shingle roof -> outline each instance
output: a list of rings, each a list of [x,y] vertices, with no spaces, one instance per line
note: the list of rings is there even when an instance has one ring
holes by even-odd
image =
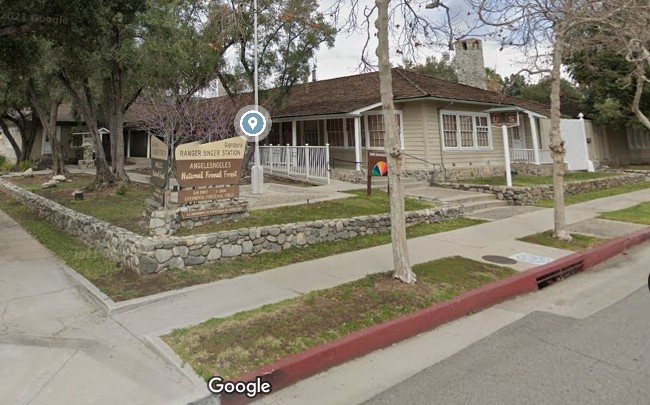
[[[367,106],[380,102],[379,83],[378,71],[357,75],[313,82],[297,85],[290,92],[281,106],[270,111],[273,118],[281,118],[349,113]],[[439,79],[398,68],[392,68],[394,101],[428,97],[469,102],[486,103],[497,105],[513,105],[547,116],[551,113],[546,106],[529,101]]]
[[[280,106],[271,106],[261,102],[274,119],[347,114],[381,102],[378,71],[361,74],[295,85],[284,98]],[[546,116],[551,116],[548,107],[537,103],[431,77],[399,68],[392,68],[394,101],[399,101],[422,98],[433,98],[470,103],[485,103],[487,108],[499,106],[514,106]],[[142,112],[150,107],[143,103],[135,103],[126,113],[124,122],[133,124],[137,123]],[[218,108],[223,103],[227,103],[231,101],[227,96],[197,101],[209,108]],[[242,106],[253,104],[253,93],[246,93],[238,96],[235,102]],[[274,92],[279,90],[273,89],[264,92]]]

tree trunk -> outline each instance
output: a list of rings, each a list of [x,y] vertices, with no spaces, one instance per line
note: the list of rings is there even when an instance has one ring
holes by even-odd
[[[416,283],[416,278],[410,266],[406,234],[406,229],[403,186],[402,181],[402,172],[403,158],[396,119],[393,100],[391,64],[389,58],[388,17],[388,10],[389,0],[375,0],[378,11],[378,15],[375,25],[378,30],[379,43],[376,52],[379,64],[380,89],[385,131],[385,149],[387,158],[390,199],[391,232],[394,268],[394,277],[407,284]]]
[[[564,199],[564,171],[565,167],[564,163],[566,151],[565,147],[565,143],[562,138],[560,126],[561,122],[560,103],[561,75],[561,67],[564,48],[564,41],[563,34],[558,31],[553,52],[553,66],[551,74],[551,93],[550,97],[551,105],[551,117],[550,148],[552,152],[553,162],[554,207],[554,237],[561,240],[567,241],[571,241],[572,237],[566,228],[565,206]]]
[[[31,152],[33,148],[36,137],[37,125],[37,121],[32,119],[29,131],[29,136],[24,136],[23,141],[22,154],[21,161],[30,160]],[[27,134],[26,130],[28,129],[24,128],[25,134]],[[22,121],[26,124],[26,120]]]
[[[59,140],[56,131],[57,126],[58,110],[61,100],[59,99],[49,101],[49,110],[46,110],[40,101],[35,86],[31,80],[28,84],[28,98],[32,108],[40,123],[42,128],[42,135],[45,139],[49,139],[52,147],[52,169],[53,175],[63,175],[68,177],[69,173],[65,167],[65,160],[63,156],[63,151]]]
[[[65,160],[61,143],[57,136],[57,127],[58,109],[61,101],[51,101],[48,116],[48,128],[47,132],[51,141],[52,149],[52,157],[53,161],[52,166],[53,175],[62,175],[68,177],[70,174],[65,166]]]
[[[58,77],[71,96],[75,104],[86,122],[95,146],[95,162],[96,170],[95,185],[100,186],[106,184],[111,184],[115,182],[115,178],[107,162],[98,128],[96,107],[89,84],[86,80],[83,84],[83,94],[78,91],[64,72],[59,72]]]
[[[641,100],[644,90],[645,83],[647,79],[645,72],[645,61],[635,61],[635,69],[633,75],[636,81],[635,91],[635,95],[633,99],[632,106],[632,111],[640,122],[650,131],[650,120],[643,112],[640,107]]]
[[[111,142],[114,147],[112,158],[113,171],[118,182],[128,182],[129,178],[125,171],[124,137],[123,128],[123,106],[124,102],[123,97],[122,70],[117,62],[113,62],[113,67],[111,75],[110,108],[111,118],[110,116],[111,132]]]
[[[22,160],[22,155],[23,157],[22,151],[16,140],[15,140],[8,127],[4,119],[0,119],[0,127],[5,135],[9,141],[13,149],[16,156],[16,163],[20,163]],[[25,137],[21,135],[22,141],[24,142]],[[21,133],[22,135],[22,130]]]

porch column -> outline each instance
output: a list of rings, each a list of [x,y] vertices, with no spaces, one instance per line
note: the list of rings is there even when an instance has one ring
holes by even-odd
[[[528,114],[531,128],[531,134],[533,145],[534,161],[535,165],[540,165],[539,144],[538,134],[536,122],[535,118],[533,114],[529,112]]]
[[[150,132],[147,132],[148,136],[147,149],[147,158],[151,158],[151,136],[152,136]],[[173,154],[173,151],[172,152]]]
[[[361,117],[354,117],[354,125],[355,147],[355,154],[356,170],[359,171],[361,170],[361,159],[362,161],[361,154],[361,120],[360,122]]]
[[[128,130],[127,133],[127,156],[125,157],[130,158],[131,156],[131,130]]]
[[[293,146],[297,146],[297,121],[292,121],[292,144]]]

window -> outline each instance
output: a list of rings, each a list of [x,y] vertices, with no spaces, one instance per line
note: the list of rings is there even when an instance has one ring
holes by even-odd
[[[326,123],[328,142],[330,146],[334,146],[341,147],[345,146],[345,136],[343,123],[343,119],[327,119]]]
[[[355,138],[355,120],[353,119],[345,119],[346,125],[348,143],[348,147],[355,147],[356,143]],[[364,136],[362,131],[360,135],[360,136],[363,141]]]
[[[281,133],[282,135],[281,140],[283,144],[292,144],[293,132],[293,123],[291,122],[283,122],[281,125]]]
[[[489,118],[487,114],[478,113],[456,112],[444,111],[441,116],[441,122],[442,126],[441,131],[445,149],[457,149],[464,150],[491,149],[491,130],[489,124]]]
[[[646,149],[650,149],[650,134],[647,129],[640,127],[632,127],[627,129],[628,144],[631,150],[635,150]]]
[[[307,145],[315,146],[319,145],[319,121],[315,120],[310,121],[304,121],[303,128],[304,131],[303,136],[304,144],[309,144]]]
[[[273,123],[271,129],[268,136],[265,141],[265,144],[278,145],[281,143],[281,136],[280,129],[281,123]]]
[[[476,116],[476,124],[477,140],[477,144],[479,148],[490,148],[490,138],[488,120],[488,116]]]
[[[369,114],[365,117],[367,121],[368,131],[369,148],[384,148],[385,131],[385,127],[383,114],[379,113],[380,114]],[[401,113],[396,113],[396,121],[398,129],[398,135],[400,139],[402,147],[403,149],[403,144],[401,124]],[[363,124],[364,120],[362,120],[362,134],[366,132],[363,129]],[[362,135],[362,146],[365,146],[364,139]]]

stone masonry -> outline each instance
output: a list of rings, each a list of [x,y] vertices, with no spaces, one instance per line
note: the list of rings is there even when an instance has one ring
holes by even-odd
[[[159,237],[141,236],[62,206],[50,200],[27,191],[0,178],[0,188],[35,212],[38,216],[49,221],[58,228],[81,240],[84,244],[96,248],[105,256],[123,266],[142,274],[153,274],[169,269],[177,269],[214,262],[224,259],[304,247],[318,243],[344,240],[360,236],[388,232],[390,228],[389,214],[362,216],[358,217],[268,226],[181,237]],[[464,216],[462,207],[448,207],[439,209],[430,209],[408,212],[406,216],[407,225],[437,223]]]
[[[505,200],[511,205],[529,205],[544,200],[548,200],[553,198],[553,186],[548,185],[525,187],[514,187],[483,185],[479,184],[441,182],[436,184],[437,187],[451,188],[465,191],[489,193],[496,195],[499,200]],[[625,174],[623,175],[582,181],[570,182],[565,183],[565,196],[574,195],[587,192],[610,188],[619,187],[624,185],[644,182],[650,180],[650,176],[646,174]]]

